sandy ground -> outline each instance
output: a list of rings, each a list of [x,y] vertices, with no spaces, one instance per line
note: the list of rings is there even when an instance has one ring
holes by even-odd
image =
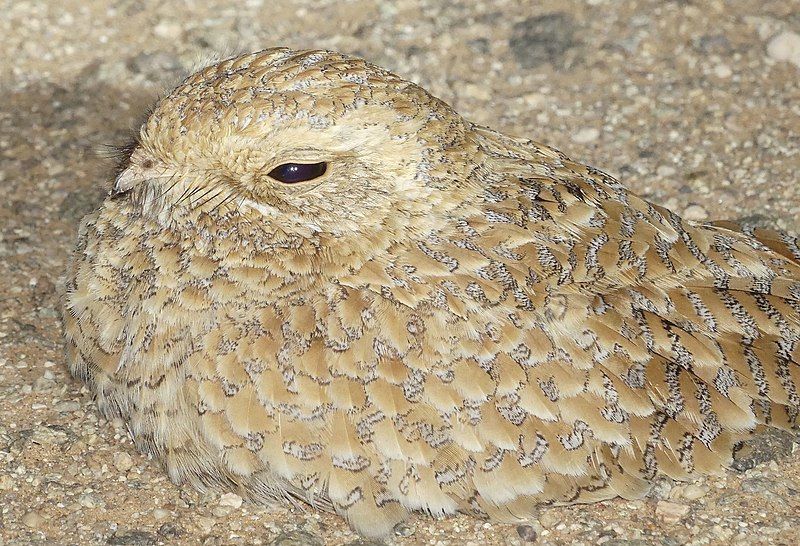
[[[444,2],[405,0],[394,2],[276,2],[248,0],[233,8],[226,2],[0,0],[0,358],[0,545],[19,544],[365,544],[335,517],[243,504],[234,496],[206,496],[170,483],[157,465],[135,452],[122,425],[99,419],[89,394],[65,371],[55,289],[80,217],[94,207],[109,188],[110,163],[96,152],[123,139],[153,100],[184,74],[216,55],[280,45],[329,48],[362,55],[424,85],[474,121],[553,144],[573,156],[617,175],[634,190],[693,219],[739,218],[798,232],[800,221],[800,49],[800,2],[788,1],[635,0]],[[439,521],[420,516],[398,529],[390,544],[579,544],[636,545],[800,543],[800,460],[795,436],[765,436],[729,475],[687,486],[661,482],[648,499],[544,510],[524,526],[491,524],[462,517]]]

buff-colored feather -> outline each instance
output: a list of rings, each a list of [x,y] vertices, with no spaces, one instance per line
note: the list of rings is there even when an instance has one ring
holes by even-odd
[[[95,391],[101,411],[128,421],[139,448],[160,458],[173,480],[238,491],[255,501],[298,500],[339,513],[364,535],[383,536],[415,509],[440,517],[460,510],[504,521],[528,517],[538,505],[642,497],[659,474],[682,480],[723,471],[736,445],[763,425],[792,427],[800,407],[800,248],[792,236],[725,223],[697,225],[632,194],[611,177],[538,142],[509,137],[471,123],[420,88],[364,61],[330,52],[272,49],[223,61],[189,77],[156,105],[141,131],[111,196],[82,222],[64,299],[68,365]],[[325,163],[325,173],[305,181],[287,184],[269,173],[286,163]]]

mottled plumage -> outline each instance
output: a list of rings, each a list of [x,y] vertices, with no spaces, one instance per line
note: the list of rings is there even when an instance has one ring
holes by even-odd
[[[343,515],[361,534],[385,535],[413,509],[439,515],[464,511],[501,520],[531,515],[537,505],[640,497],[660,473],[680,480],[721,471],[731,460],[733,448],[759,425],[793,426],[800,406],[800,253],[796,240],[774,232],[693,223],[632,194],[606,173],[573,161],[550,147],[474,125],[419,87],[361,60],[329,52],[272,49],[223,61],[194,74],[154,107],[108,199],[82,222],[64,300],[69,366],[95,391],[102,413],[127,420],[139,448],[163,461],[173,481],[235,490],[253,500],[298,499]],[[329,164],[324,177],[286,185],[266,175],[286,162]]]

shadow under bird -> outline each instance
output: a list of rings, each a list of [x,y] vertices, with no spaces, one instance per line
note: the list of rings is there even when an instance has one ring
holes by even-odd
[[[544,145],[473,124],[421,88],[363,60],[327,51],[294,51],[282,47],[231,58],[193,74],[156,105],[127,153],[108,199],[81,224],[63,299],[69,368],[93,390],[103,415],[125,419],[139,449],[160,459],[174,482],[236,492],[256,502],[284,500],[338,513],[363,535],[385,536],[413,510],[441,516],[461,511],[502,521],[527,517],[540,505],[642,497],[659,474],[679,480],[724,471],[736,446],[761,426],[792,427],[800,406],[800,255],[796,239],[775,232],[692,222],[632,194],[612,177]]]

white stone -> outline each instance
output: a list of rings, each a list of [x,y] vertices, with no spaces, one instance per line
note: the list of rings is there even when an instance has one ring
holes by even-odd
[[[234,493],[226,493],[221,495],[219,502],[219,506],[230,507],[236,509],[240,508],[243,502],[242,497]]]
[[[598,129],[594,128],[583,128],[573,135],[572,140],[578,143],[587,143],[595,141],[599,137],[600,133]]]
[[[177,22],[165,21],[161,21],[152,29],[155,35],[161,38],[173,40],[179,38],[182,32],[181,26]]]
[[[492,97],[491,93],[487,87],[483,85],[479,85],[472,83],[464,85],[462,89],[464,94],[468,97],[478,100],[485,101],[489,101]]]
[[[204,516],[200,516],[195,519],[198,525],[203,533],[206,534],[210,533],[216,523],[214,519]]]
[[[27,513],[21,518],[21,522],[26,526],[30,528],[37,528],[42,526],[46,520],[45,518],[35,511],[32,511]]]
[[[556,510],[549,510],[545,511],[539,515],[539,521],[542,526],[546,529],[554,528],[556,526],[561,522],[562,518]]]
[[[697,204],[693,204],[688,206],[684,211],[682,215],[684,219],[692,221],[702,221],[708,219],[708,213],[705,208]]]
[[[124,452],[119,452],[114,454],[113,459],[113,464],[116,469],[121,472],[126,472],[134,465],[133,460],[131,456]]]
[[[709,489],[707,486],[703,485],[691,484],[687,484],[684,489],[682,496],[689,500],[696,500],[703,497],[708,493]]]
[[[707,494],[710,488],[706,485],[690,484],[675,486],[668,497],[673,500],[682,498],[689,500],[696,500],[701,498]]]
[[[5,474],[0,476],[0,490],[9,490],[13,488],[14,484],[14,480],[10,475]]]
[[[100,498],[92,494],[86,493],[77,498],[79,505],[85,508],[91,509],[98,508],[102,508],[105,506],[105,502]]]
[[[777,61],[787,61],[792,63],[800,69],[800,36],[796,33],[788,31],[784,31],[771,39],[767,46],[767,54],[773,59]]]
[[[170,513],[169,511],[161,508],[155,508],[152,513],[153,517],[157,520],[163,520],[169,517]]]
[[[674,167],[667,165],[662,165],[657,168],[656,172],[659,177],[664,178],[669,178],[676,174],[676,170]]]
[[[547,100],[547,96],[543,94],[534,92],[522,96],[523,101],[525,102],[528,107],[535,108],[541,107]]]
[[[655,515],[666,523],[677,523],[679,520],[689,514],[690,506],[667,501],[659,501],[656,506]]]
[[[728,65],[724,64],[720,64],[714,67],[714,72],[715,76],[722,79],[726,79],[730,77],[733,73],[731,69]]]

